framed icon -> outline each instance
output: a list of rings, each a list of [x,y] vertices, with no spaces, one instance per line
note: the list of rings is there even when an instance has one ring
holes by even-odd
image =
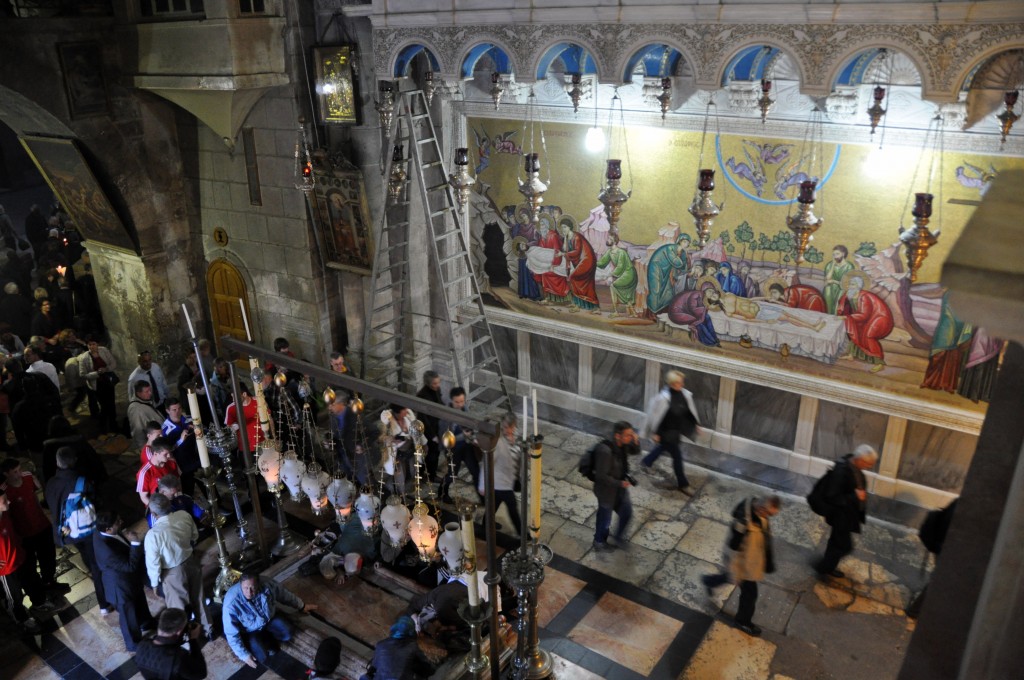
[[[73,119],[108,114],[108,96],[103,70],[101,46],[99,42],[62,43],[57,46],[70,115]]]
[[[351,46],[314,47],[315,77],[315,86],[319,107],[320,121],[326,124],[357,124],[356,99],[354,87],[352,63],[353,50]]]
[[[371,273],[373,261],[373,246],[369,215],[362,175],[357,168],[336,158],[334,163],[326,159],[321,163],[314,163],[314,190],[308,194],[311,212],[323,237],[327,266],[367,275]]]

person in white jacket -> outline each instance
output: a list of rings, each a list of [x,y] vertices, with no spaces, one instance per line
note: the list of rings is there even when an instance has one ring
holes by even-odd
[[[509,412],[502,419],[500,425],[501,432],[493,452],[495,513],[504,502],[516,533],[521,535],[521,519],[518,511],[515,494],[515,484],[519,475],[521,453],[517,439],[517,417]],[[484,463],[478,482],[478,493],[484,497],[487,472],[487,457],[485,456]]]
[[[692,393],[684,388],[684,375],[681,371],[671,370],[664,375],[665,386],[651,402],[641,435],[654,441],[656,445],[641,461],[641,468],[648,472],[661,453],[668,453],[672,458],[674,472],[676,479],[675,489],[688,496],[694,493],[685,474],[683,465],[682,436],[690,439],[701,430]]]

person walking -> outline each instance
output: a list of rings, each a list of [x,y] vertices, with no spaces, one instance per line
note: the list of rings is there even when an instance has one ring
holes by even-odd
[[[709,597],[713,597],[713,589],[730,582],[738,584],[741,593],[735,619],[736,627],[751,636],[759,636],[762,631],[752,620],[758,596],[758,583],[767,574],[775,571],[770,518],[778,514],[782,503],[778,496],[773,495],[764,499],[755,497],[746,499],[735,507],[732,514],[733,521],[730,534],[725,550],[727,564],[725,570],[717,574],[702,576],[702,581]]]
[[[656,445],[641,461],[641,468],[649,472],[652,465],[662,453],[667,453],[671,456],[676,482],[674,488],[688,496],[695,495],[684,472],[681,437],[692,439],[697,433],[702,432],[691,392],[684,388],[684,373],[671,369],[664,376],[665,386],[651,402],[641,435],[654,441]]]
[[[162,494],[153,494],[149,501],[149,509],[155,520],[152,528],[146,535],[144,540],[146,568],[153,589],[162,584],[166,605],[191,611],[194,617],[200,620],[208,637],[212,639],[213,629],[206,607],[199,556],[194,552],[193,547],[198,539],[198,531],[190,514],[183,511],[172,511],[171,500]]]
[[[480,467],[478,458],[479,446],[476,442],[475,432],[454,422],[442,423],[442,432],[451,431],[455,436],[455,444],[449,453],[452,458],[447,464],[447,468],[438,489],[438,495],[443,503],[455,504],[450,494],[450,487],[464,462],[472,477],[474,487],[479,483],[480,473]],[[466,390],[460,386],[452,387],[449,393],[451,408],[465,412],[467,408],[467,397]]]
[[[837,568],[840,560],[853,551],[852,533],[860,533],[861,526],[866,520],[866,509],[867,495],[864,471],[873,468],[878,460],[878,454],[871,445],[863,444],[857,447],[854,452],[843,457],[829,473],[823,500],[826,508],[825,518],[831,529],[824,556],[814,567],[819,575],[841,578],[846,575]]]
[[[625,533],[632,516],[629,488],[633,483],[629,473],[628,456],[631,451],[638,450],[639,442],[636,432],[628,422],[620,421],[614,425],[613,437],[598,444],[593,452],[594,492],[598,502],[595,533],[593,546],[596,551],[604,551],[625,547]],[[614,544],[608,543],[613,510],[618,516],[618,524]]]
[[[495,512],[504,503],[517,534],[521,534],[521,521],[515,496],[515,485],[518,477],[521,453],[517,438],[517,416],[508,412],[502,419],[500,425],[500,435],[493,451]],[[486,456],[477,485],[477,490],[480,496],[484,498],[487,475],[488,460]]]
[[[69,446],[58,448],[55,456],[57,470],[54,476],[46,482],[45,497],[53,519],[53,536],[55,545],[63,546],[74,545],[78,550],[93,582],[98,604],[101,614],[107,614],[112,607],[105,595],[101,572],[96,561],[92,535],[95,529],[86,534],[74,536],[65,528],[66,516],[65,510],[68,497],[73,493],[79,493],[91,503],[96,499],[95,490],[91,480],[76,470],[78,459],[75,449]]]
[[[20,459],[9,458],[0,463],[0,473],[5,481],[0,485],[0,489],[6,492],[10,505],[9,513],[14,527],[20,537],[26,560],[34,571],[37,562],[39,567],[39,575],[46,590],[65,595],[72,589],[68,584],[58,582],[56,576],[56,553],[51,524],[40,504],[37,494],[43,487],[30,471],[22,471]]]
[[[318,605],[305,603],[298,597],[271,578],[262,580],[258,571],[247,571],[226,593],[223,600],[222,621],[225,636],[232,650],[241,661],[253,668],[266,663],[267,659],[279,650],[279,642],[289,642],[294,634],[294,625],[276,611],[278,602],[305,612],[316,610]]]
[[[115,512],[102,511],[97,515],[96,528],[92,538],[96,562],[101,572],[105,597],[117,609],[122,636],[127,650],[134,651],[143,638],[144,630],[151,629],[154,625],[143,587],[144,550],[140,539],[133,531],[123,531],[124,522]]]
[[[27,558],[21,539],[12,521],[10,511],[11,501],[4,489],[0,486],[0,586],[3,590],[3,599],[12,618],[28,632],[36,634],[40,630],[38,622],[23,606],[24,595],[28,596],[32,603],[33,613],[47,616],[57,611],[58,607],[48,599],[42,582],[35,568],[35,563]]]
[[[85,381],[91,404],[95,400],[98,406],[100,421],[104,432],[113,433],[118,431],[115,385],[120,381],[116,371],[118,365],[115,358],[108,348],[101,346],[95,337],[87,336],[87,352],[78,357],[80,374]]]

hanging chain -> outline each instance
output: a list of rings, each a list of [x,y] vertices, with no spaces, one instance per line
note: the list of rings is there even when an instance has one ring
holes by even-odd
[[[904,219],[911,200],[925,154],[929,148],[929,141],[932,136],[932,124],[938,119],[937,115],[929,124],[926,132],[921,154],[918,159],[911,182],[908,189],[903,210],[900,216],[900,226],[902,230],[904,223]],[[929,167],[929,175],[932,174]]]

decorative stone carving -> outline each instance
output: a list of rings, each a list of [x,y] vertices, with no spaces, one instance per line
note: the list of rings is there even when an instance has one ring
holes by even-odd
[[[729,110],[741,113],[752,113],[758,111],[758,99],[761,93],[759,82],[747,81],[731,81],[724,88],[728,95],[728,106]]]
[[[854,120],[860,109],[859,88],[855,87],[839,87],[825,99],[825,111],[829,119],[838,122],[844,122]]]

